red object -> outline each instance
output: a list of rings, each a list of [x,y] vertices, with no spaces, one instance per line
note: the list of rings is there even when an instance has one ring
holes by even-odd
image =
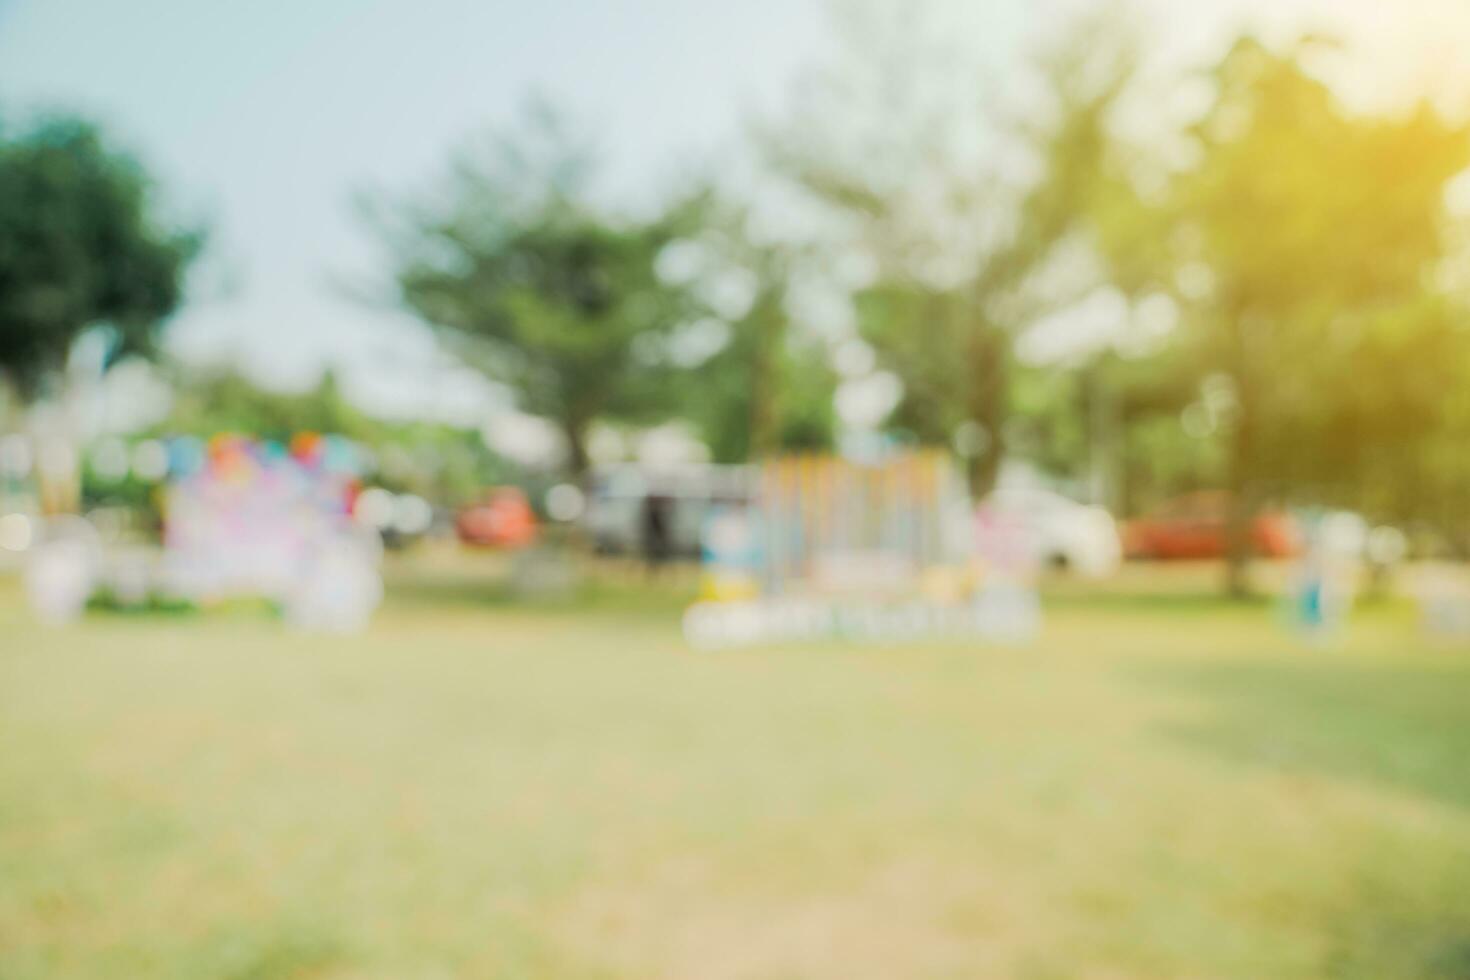
[[[466,508],[459,513],[456,519],[456,530],[461,541],[469,545],[498,548],[517,548],[527,546],[535,540],[537,526],[535,516],[525,495],[519,488],[505,487],[492,490],[484,501]]]
[[[320,434],[310,431],[297,433],[290,441],[290,453],[298,461],[306,465],[315,466],[321,462],[324,451],[324,439]]]
[[[1127,557],[1167,560],[1195,560],[1224,558],[1227,550],[1227,518],[1230,498],[1225,492],[1201,492],[1174,499],[1153,513],[1125,524],[1123,536]],[[1296,527],[1288,515],[1280,511],[1269,510],[1259,513],[1253,520],[1250,529],[1251,549],[1256,556],[1270,558],[1291,557],[1299,552],[1299,537]]]

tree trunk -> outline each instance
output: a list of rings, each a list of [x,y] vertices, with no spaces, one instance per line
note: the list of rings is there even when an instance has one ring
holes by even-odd
[[[990,447],[970,459],[968,467],[968,479],[971,498],[977,501],[982,500],[994,490],[997,482],[1002,461],[1002,453],[993,440]]]
[[[1249,305],[1237,297],[1232,297],[1226,305],[1229,342],[1226,354],[1234,392],[1234,418],[1229,440],[1227,470],[1226,559],[1223,584],[1227,596],[1240,600],[1251,595],[1252,524],[1257,510],[1257,446],[1256,441],[1259,407],[1255,350],[1254,337],[1255,321],[1247,316]]]
[[[1241,599],[1251,596],[1252,527],[1257,509],[1256,490],[1253,479],[1254,423],[1243,387],[1238,385],[1238,414],[1230,442],[1227,483],[1228,497],[1225,532],[1226,540],[1226,558],[1224,584],[1226,594],[1232,598]]]
[[[747,456],[749,460],[757,462],[773,454],[777,448],[777,430],[776,391],[773,353],[763,344],[755,353],[751,363],[750,382]]]
[[[775,453],[779,447],[778,412],[780,393],[778,368],[785,330],[779,296],[759,299],[759,307],[753,311],[754,346],[750,363],[747,459],[759,461]]]
[[[995,327],[986,327],[979,331],[972,341],[969,361],[971,386],[968,401],[968,420],[980,426],[987,438],[984,448],[970,459],[968,475],[971,495],[976,500],[984,499],[995,488],[1005,454],[1005,439],[1002,431],[1008,394],[1009,370],[1008,338]]]
[[[569,474],[574,484],[585,492],[590,489],[591,466],[586,444],[587,423],[573,420],[564,420],[562,427],[568,454],[567,463]]]
[[[1113,390],[1106,360],[1108,355],[1104,354],[1092,361],[1082,372],[1084,408],[1087,432],[1088,486],[1089,503],[1103,507],[1116,514],[1119,510],[1123,452],[1121,442],[1123,427],[1119,420],[1119,406],[1116,394]]]
[[[1225,594],[1234,599],[1243,599],[1252,596],[1251,571],[1252,546],[1250,529],[1254,516],[1253,508],[1244,499],[1232,493],[1227,518],[1227,548],[1224,583]]]

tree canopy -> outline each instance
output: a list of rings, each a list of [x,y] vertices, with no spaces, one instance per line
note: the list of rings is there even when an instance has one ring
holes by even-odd
[[[11,136],[0,131],[0,371],[25,393],[34,393],[48,376],[62,367],[77,336],[89,328],[105,328],[111,336],[111,356],[151,352],[161,326],[182,300],[184,274],[203,242],[200,232],[171,227],[161,215],[149,177],[135,159],[111,147],[95,126],[78,118],[50,118]]]
[[[961,79],[959,102],[932,99],[940,58],[905,34],[895,40],[877,24],[850,35],[849,58],[817,87],[808,104],[771,140],[776,164],[856,232],[856,240],[875,273],[854,291],[859,330],[904,388],[892,422],[925,442],[948,445],[962,427],[980,434],[971,459],[971,488],[988,493],[1006,453],[1007,423],[1015,407],[1013,388],[1016,339],[1041,316],[1078,298],[1063,287],[1037,285],[1064,252],[1100,250],[1099,225],[1117,221],[1117,200],[1132,193],[1115,160],[1117,145],[1109,131],[1110,114],[1132,71],[1130,51],[1110,38],[1079,32],[1029,65],[1044,97],[1020,112],[1021,125],[997,111],[977,78]],[[966,147],[976,143],[1006,149],[1026,159],[1026,177],[1017,178],[1000,167],[1002,154],[978,155]]]
[[[1192,130],[1198,162],[1178,175],[1172,194],[1170,239],[1185,320],[1181,339],[1208,370],[1226,382],[1230,404],[1225,420],[1226,480],[1237,508],[1234,587],[1243,589],[1244,529],[1255,507],[1268,498],[1371,505],[1375,488],[1425,445],[1436,410],[1459,385],[1467,352],[1464,319],[1453,298],[1440,288],[1436,273],[1448,254],[1446,187],[1470,162],[1470,130],[1444,121],[1424,106],[1400,119],[1351,114],[1303,65],[1301,47],[1277,53],[1250,39],[1237,43],[1214,72],[1216,99]]]
[[[668,339],[669,359],[682,370],[675,395],[681,415],[691,422],[716,461],[730,463],[761,459],[781,451],[830,449],[834,443],[836,425],[834,397],[837,382],[825,340],[792,314],[793,293],[809,259],[797,245],[756,235],[750,207],[712,188],[688,200],[690,232],[668,255],[671,275],[690,286],[704,309],[701,318],[683,326]]]
[[[401,302],[430,325],[447,348],[512,391],[521,409],[554,420],[565,438],[573,472],[581,476],[588,469],[587,438],[590,426],[599,419],[650,419],[666,401],[668,385],[656,338],[689,319],[697,306],[687,289],[664,281],[656,272],[659,253],[680,234],[682,213],[677,206],[648,220],[611,213],[592,196],[593,154],[573,141],[552,115],[534,114],[521,131],[494,138],[486,148],[462,155],[438,194],[390,210],[386,230],[395,253],[396,283]]]

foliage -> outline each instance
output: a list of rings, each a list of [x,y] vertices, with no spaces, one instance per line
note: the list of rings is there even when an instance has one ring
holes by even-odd
[[[803,254],[793,245],[762,240],[752,233],[752,214],[713,192],[690,200],[693,235],[680,242],[690,284],[709,313],[669,338],[670,362],[683,368],[677,398],[682,413],[692,421],[717,462],[743,462],[783,450],[830,449],[835,440],[834,395],[837,381],[823,339],[795,322],[790,310],[793,283],[803,272]],[[680,352],[693,346],[693,356]]]
[[[1301,47],[1279,53],[1246,39],[1235,46],[1214,72],[1217,97],[1193,131],[1199,164],[1178,175],[1174,188],[1172,237],[1185,311],[1184,339],[1204,366],[1228,380],[1232,407],[1226,428],[1226,478],[1237,504],[1235,526],[1243,530],[1254,507],[1268,496],[1371,503],[1384,478],[1424,445],[1421,439],[1438,408],[1455,391],[1466,346],[1457,310],[1436,292],[1435,271],[1446,255],[1445,185],[1470,162],[1470,130],[1443,121],[1425,107],[1401,119],[1349,115],[1325,85],[1306,71]],[[1237,535],[1235,587],[1243,586],[1244,533]]]
[[[1088,27],[1032,64],[1045,92],[1043,104],[1023,107],[1024,123],[1004,127],[967,91],[956,106],[925,98],[937,85],[927,72],[943,62],[899,28],[899,41],[871,26],[851,37],[849,63],[826,78],[805,110],[773,141],[776,163],[857,232],[876,275],[855,291],[859,327],[885,367],[903,382],[903,396],[892,421],[927,442],[947,445],[962,422],[983,431],[986,443],[972,459],[971,482],[977,492],[987,491],[1006,452],[1007,420],[1014,410],[1015,342],[1038,317],[1076,298],[1065,289],[1039,282],[1068,252],[1124,252],[1132,196],[1109,118],[1132,73],[1132,52]],[[1016,180],[998,170],[998,155],[985,163],[964,152],[965,139],[981,143],[1011,140],[1030,164],[1028,179]]]
[[[388,421],[365,414],[344,396],[334,374],[328,371],[313,388],[300,392],[281,392],[261,387],[241,374],[230,372],[187,380],[179,391],[173,412],[162,428],[167,434],[190,434],[206,438],[218,432],[243,432],[285,443],[296,433],[307,431],[345,436],[370,450],[375,460],[371,481],[396,492],[413,492],[442,505],[461,505],[481,495],[487,486],[515,480],[519,475],[509,463],[490,450],[476,431],[428,421]]]
[[[33,393],[49,374],[61,369],[78,334],[92,327],[105,327],[110,335],[112,356],[151,352],[163,321],[180,305],[185,271],[203,243],[199,232],[171,229],[159,213],[150,179],[135,160],[111,147],[96,127],[77,118],[50,118],[10,138],[0,133],[0,372],[25,393]]]
[[[679,207],[648,220],[610,214],[593,202],[593,153],[572,141],[556,118],[543,111],[533,114],[522,132],[493,139],[487,151],[462,155],[436,198],[398,206],[379,221],[395,253],[396,285],[401,302],[430,325],[449,349],[513,391],[522,409],[555,420],[566,440],[572,469],[579,476],[587,469],[586,439],[590,425],[600,419],[649,420],[664,407],[668,377],[647,339],[665,334],[690,316],[695,306],[685,290],[662,281],[655,270],[659,253],[679,234]]]
[[[341,435],[368,449],[373,462],[367,479],[394,492],[413,492],[441,506],[460,506],[480,497],[488,486],[523,481],[524,474],[487,447],[477,431],[435,422],[382,420],[362,412],[344,396],[334,374],[326,371],[316,386],[300,392],[272,390],[236,371],[186,373],[177,381],[173,408],[167,418],[143,435],[156,437],[189,436],[206,439],[220,433],[236,432],[286,444],[299,432]],[[151,516],[158,505],[153,486],[132,475],[120,479],[100,477],[89,464],[83,471],[83,499],[89,504],[124,505]]]
[[[507,484],[525,485],[530,477],[509,461],[489,449],[478,432],[437,423],[411,422],[383,426],[376,438],[368,444],[374,449],[376,468],[372,478],[375,483],[395,492],[412,492],[442,506],[462,506],[481,498],[489,487]]]
[[[828,450],[834,444],[835,416],[833,405],[835,376],[826,359],[826,349],[815,343],[785,343],[769,355],[754,353],[755,341],[747,334],[740,334],[719,354],[689,376],[688,383],[700,389],[686,404],[715,462],[735,463],[756,459],[773,451]],[[751,383],[751,375],[759,370],[772,391],[765,395],[762,388]],[[761,418],[769,418],[767,436],[758,437]],[[760,405],[761,399],[772,399],[770,407]]]
[[[295,434],[305,431],[336,434],[370,444],[380,440],[384,424],[365,415],[343,396],[335,374],[326,371],[315,387],[301,392],[279,391],[264,387],[235,370],[186,374],[176,387],[173,410],[161,428],[168,434],[208,438],[220,432],[240,432],[262,439],[288,443]]]

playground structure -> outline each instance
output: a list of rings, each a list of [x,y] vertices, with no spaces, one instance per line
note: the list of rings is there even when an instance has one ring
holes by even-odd
[[[840,635],[849,638],[909,638],[939,634],[987,635],[1021,640],[1034,631],[1038,614],[1023,555],[1027,550],[1007,528],[977,521],[962,474],[949,455],[936,449],[896,452],[870,462],[814,454],[779,458],[751,469],[748,495],[712,512],[704,532],[704,599],[685,614],[686,636],[699,647]]]
[[[760,467],[755,477],[755,497],[765,527],[766,553],[764,592],[775,595],[798,592],[891,594],[916,586],[927,572],[964,565],[970,560],[969,499],[962,476],[947,454],[934,449],[895,454],[870,465],[835,456],[803,455],[776,459]]]
[[[787,456],[752,465],[687,465],[659,468],[626,465],[602,470],[595,481],[587,528],[599,551],[636,554],[640,548],[640,516],[649,495],[665,498],[671,510],[671,542],[674,553],[701,556],[709,579],[729,584],[742,594],[778,595],[863,589],[865,581],[878,591],[891,592],[914,584],[927,573],[966,564],[970,559],[969,501],[962,475],[949,456],[939,449],[895,453],[871,463],[817,453]]]

